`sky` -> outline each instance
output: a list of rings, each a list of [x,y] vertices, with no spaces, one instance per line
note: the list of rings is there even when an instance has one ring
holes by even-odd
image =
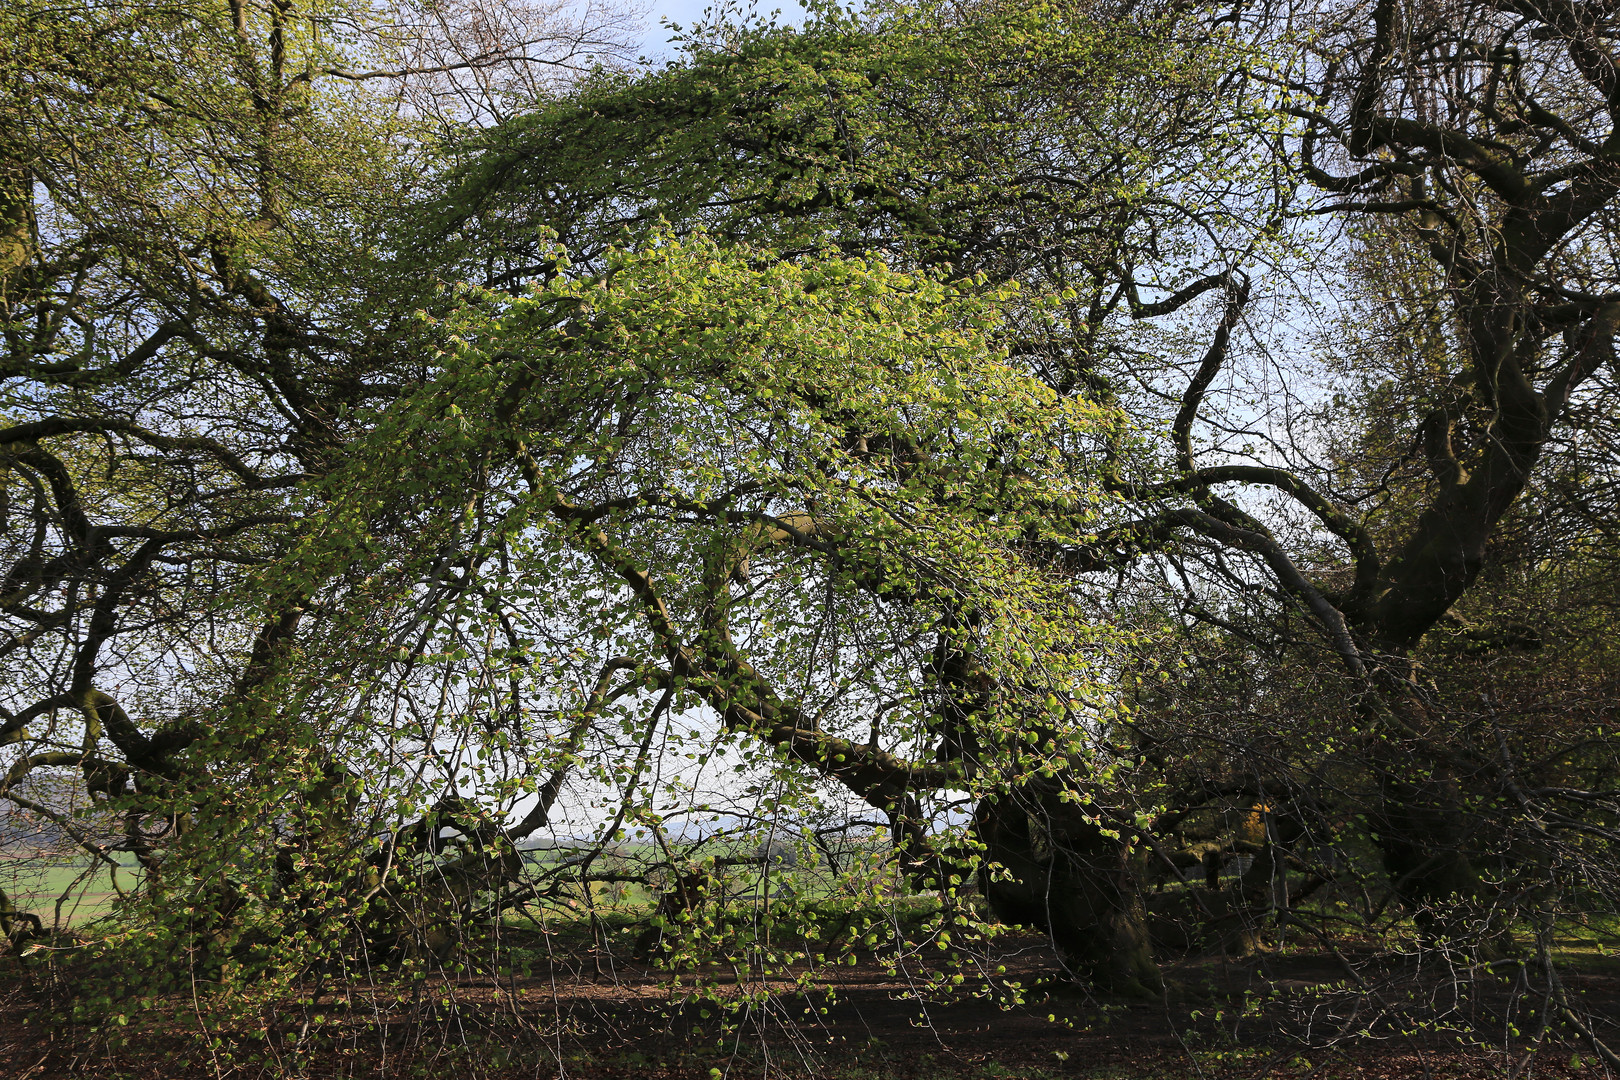
[[[660,25],[661,18],[688,28],[702,19],[705,9],[718,5],[725,0],[651,0],[645,20],[648,29],[643,39],[642,53],[650,58],[669,55],[668,39],[671,33],[667,27]],[[805,13],[796,0],[758,0],[756,7],[765,14],[780,8],[780,22],[794,24],[802,22]],[[743,4],[746,9],[749,0],[732,0]]]

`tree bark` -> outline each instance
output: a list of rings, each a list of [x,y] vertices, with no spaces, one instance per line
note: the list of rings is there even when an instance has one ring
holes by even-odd
[[[1037,927],[1047,932],[1070,973],[1107,993],[1152,1000],[1163,994],[1163,980],[1152,953],[1145,910],[1130,867],[1130,840],[1107,829],[1083,807],[1060,801],[1057,792],[1024,788],[1011,794],[981,801],[976,812],[976,831],[993,866],[980,872],[980,887],[996,916],[1004,922]]]

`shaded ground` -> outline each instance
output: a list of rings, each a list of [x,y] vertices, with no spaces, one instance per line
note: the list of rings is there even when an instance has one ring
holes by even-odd
[[[1240,962],[1200,959],[1169,968],[1173,990],[1164,1004],[1130,1004],[1034,990],[1023,1005],[1004,1008],[981,996],[924,1001],[914,991],[924,971],[889,973],[873,961],[819,973],[832,994],[784,995],[740,1013],[741,1024],[727,1034],[716,1026],[713,1006],[672,1003],[666,972],[586,953],[535,966],[526,976],[496,980],[469,976],[429,981],[407,995],[358,987],[339,987],[303,1013],[280,1016],[267,1043],[228,1036],[212,1055],[187,1034],[197,1026],[189,999],[168,1000],[110,1038],[71,1025],[51,1031],[34,1013],[53,989],[0,958],[0,1078],[175,1078],[288,1074],[315,1077],[424,1076],[476,1080],[513,1077],[657,1077],[672,1080],[755,1077],[954,1078],[1348,1077],[1393,1080],[1505,1076],[1600,1077],[1610,1074],[1599,1058],[1566,1030],[1545,1030],[1511,979],[1460,985],[1418,965],[1356,963],[1358,979],[1335,957],[1274,954]],[[1610,1044],[1620,1043],[1620,962],[1610,960],[1569,976],[1569,986]],[[1029,987],[1052,972],[1051,956],[1035,939],[1014,939],[990,961]],[[717,977],[721,997],[735,993],[735,978]],[[1522,1037],[1481,1045],[1487,1031],[1500,1041],[1515,1027]]]

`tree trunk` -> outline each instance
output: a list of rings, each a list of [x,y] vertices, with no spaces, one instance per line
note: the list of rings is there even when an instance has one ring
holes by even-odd
[[[23,912],[16,908],[4,890],[0,888],[0,941],[22,938],[30,933],[37,934],[42,933],[42,923],[38,916],[31,913]]]
[[[1413,918],[1426,944],[1438,948],[1464,948],[1477,960],[1497,959],[1506,952],[1505,917],[1494,891],[1482,882],[1471,849],[1476,847],[1483,825],[1466,807],[1462,786],[1445,761],[1437,761],[1433,749],[1404,740],[1386,742],[1375,751],[1374,765],[1379,775],[1378,809],[1371,822],[1393,890]]]
[[[1130,868],[1130,845],[1125,838],[1109,835],[1100,825],[1086,819],[1085,808],[1060,801],[1056,792],[1039,792],[1027,789],[979,803],[975,828],[997,870],[981,870],[980,887],[995,914],[1003,922],[1037,927],[1048,933],[1070,974],[1108,993],[1149,1000],[1163,994],[1163,981],[1151,951],[1145,910]]]

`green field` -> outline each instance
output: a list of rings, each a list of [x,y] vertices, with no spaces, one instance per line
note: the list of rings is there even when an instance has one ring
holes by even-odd
[[[88,860],[63,860],[44,862],[17,859],[0,862],[0,886],[19,910],[37,915],[45,925],[65,928],[84,925],[108,914],[119,896],[119,890],[127,892],[138,883],[140,869],[130,859],[115,872],[105,864]]]

